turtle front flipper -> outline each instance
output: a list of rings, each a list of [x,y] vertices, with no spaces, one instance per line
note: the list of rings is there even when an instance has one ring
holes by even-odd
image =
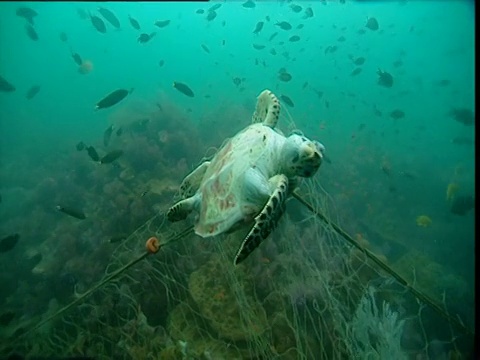
[[[211,161],[205,161],[196,168],[189,174],[185,177],[180,186],[180,195],[181,199],[185,199],[189,197],[193,196],[200,186],[201,182],[210,162]]]
[[[266,239],[276,226],[285,209],[285,201],[288,191],[288,178],[282,174],[272,178],[276,183],[276,187],[269,199],[259,214],[255,218],[255,223],[251,230],[243,241],[234,259],[234,264],[236,265],[243,261],[254,249],[258,247],[261,242]]]
[[[255,111],[252,117],[252,123],[263,123],[271,128],[275,128],[279,118],[280,112],[280,103],[276,96],[269,90],[264,90],[258,97]]]
[[[178,202],[168,209],[167,214],[166,213],[167,218],[170,222],[174,222],[186,219],[187,216],[193,211],[198,200],[197,196],[193,196]]]

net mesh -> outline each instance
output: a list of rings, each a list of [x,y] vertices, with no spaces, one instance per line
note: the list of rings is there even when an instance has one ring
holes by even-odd
[[[28,331],[40,318],[22,324],[12,336],[12,344],[7,347],[31,356],[73,356],[84,355],[102,359],[383,359],[433,359],[441,351],[452,358],[462,358],[468,352],[471,340],[426,306],[377,266],[360,250],[351,246],[338,232],[292,197],[288,202],[286,212],[275,231],[241,265],[233,266],[234,255],[249,228],[244,228],[230,234],[208,239],[197,237],[192,230],[192,220],[171,224],[164,218],[169,203],[117,246],[104,266],[104,284],[90,295],[82,298],[82,292],[95,283],[95,278],[84,282],[83,289],[77,287],[75,296],[82,300],[32,331]],[[404,249],[396,259],[388,259],[378,253],[379,258],[402,274],[412,286],[428,293],[446,308],[446,298],[418,273],[420,255]],[[300,193],[314,208],[336,223],[342,222],[334,203],[317,179],[301,182]],[[134,265],[122,271],[133,259],[140,258],[145,254],[145,241],[153,235],[160,240],[161,248],[157,254],[144,257]],[[53,303],[42,318],[47,318],[59,310],[58,304]],[[369,242],[359,236],[356,240],[368,249]]]

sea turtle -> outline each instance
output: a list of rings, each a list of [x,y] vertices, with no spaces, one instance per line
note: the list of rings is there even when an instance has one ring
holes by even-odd
[[[168,210],[167,217],[171,222],[183,220],[194,210],[199,214],[196,220],[195,233],[203,238],[232,231],[240,224],[254,220],[254,224],[242,243],[236,254],[234,263],[237,264],[244,260],[273,230],[283,213],[287,196],[294,190],[298,177],[311,177],[316,173],[322,163],[324,146],[316,141],[308,139],[298,131],[294,131],[286,138],[276,127],[280,112],[280,102],[270,90],[264,90],[258,97],[251,124],[224,143],[212,159],[203,163],[185,177],[180,187],[180,200]]]

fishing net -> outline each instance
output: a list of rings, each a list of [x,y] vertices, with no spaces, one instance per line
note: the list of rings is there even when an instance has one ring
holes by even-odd
[[[165,203],[161,210],[116,247],[104,268],[104,275],[92,291],[77,287],[73,304],[66,309],[53,302],[42,318],[20,324],[2,351],[15,351],[31,356],[91,356],[97,359],[405,359],[432,359],[441,352],[454,358],[461,358],[470,350],[471,338],[412,294],[409,288],[421,288],[437,301],[443,311],[448,312],[444,289],[435,288],[422,271],[427,260],[403,247],[394,260],[370,251],[371,246],[365,238],[357,237],[356,242],[361,246],[352,246],[335,224],[342,223],[334,202],[320,184],[322,174],[300,184],[298,194],[310,207],[293,197],[288,200],[286,212],[275,231],[241,265],[233,266],[234,255],[249,229],[244,228],[230,234],[207,239],[200,238],[192,232],[193,219],[171,224],[166,220],[165,212],[172,203]],[[373,260],[368,254],[400,272],[409,285],[401,284]],[[154,235],[161,245],[157,254],[148,254],[145,249],[145,241]]]

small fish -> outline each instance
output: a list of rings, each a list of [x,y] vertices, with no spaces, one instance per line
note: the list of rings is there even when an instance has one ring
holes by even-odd
[[[206,10],[209,11],[215,11],[219,9],[222,5],[221,3],[218,3],[212,6],[208,9]]]
[[[100,159],[100,163],[103,164],[107,164],[111,163],[120,157],[124,152],[121,150],[113,150]]]
[[[150,190],[146,190],[142,192],[140,196],[140,197],[144,197],[149,191]]]
[[[400,119],[405,117],[405,113],[401,110],[397,109],[390,113],[390,117],[391,117],[396,120]]]
[[[301,12],[303,8],[299,5],[293,4],[290,5],[291,10],[295,13],[297,13]]]
[[[21,7],[16,10],[16,14],[17,16],[25,18],[25,19],[29,24],[33,25],[34,23],[33,18],[37,16],[38,15],[37,12],[30,8],[26,7]]]
[[[271,36],[270,36],[268,41],[270,41],[274,39],[278,34],[278,32],[273,33]]]
[[[0,253],[4,253],[9,251],[13,249],[17,243],[20,237],[19,233],[15,233],[6,237],[1,240],[0,241]]]
[[[16,90],[15,86],[13,85],[1,76],[0,77],[0,91],[5,92],[12,92]]]
[[[364,64],[366,59],[363,57],[358,57],[360,58],[356,58],[353,62],[355,65],[359,66]]]
[[[356,68],[352,71],[350,75],[353,76],[355,76],[361,73],[362,72],[362,68],[356,67],[358,68]]]
[[[33,99],[38,93],[40,90],[40,85],[33,85],[28,91],[26,95],[26,98],[29,100]]]
[[[162,67],[163,67],[163,66],[165,62],[163,59],[159,61],[159,66]]]
[[[144,33],[140,34],[137,40],[138,42],[142,43],[146,43],[152,39],[156,34],[156,32],[151,32],[153,33],[149,34]]]
[[[4,326],[8,326],[9,323],[14,319],[16,315],[15,312],[11,311],[6,311],[0,315],[0,325]]]
[[[311,7],[309,7],[305,9],[305,13],[304,14],[303,19],[307,19],[312,17],[314,16],[313,11]]]
[[[202,44],[201,45],[202,49],[207,53],[210,53],[210,50],[209,49],[206,45]]]
[[[61,41],[63,42],[67,42],[68,41],[68,37],[65,32],[61,32],[59,36]]]
[[[285,95],[281,95],[280,98],[282,101],[290,107],[294,107],[294,103],[293,102],[289,97]]]
[[[89,156],[93,161],[98,162],[100,160],[99,156],[97,152],[93,146],[89,146],[86,148]]]
[[[261,50],[265,48],[267,46],[258,44],[253,44],[253,47],[258,50]]]
[[[365,26],[366,27],[373,31],[375,31],[379,29],[379,25],[377,19],[373,17],[370,18],[369,17]]]
[[[75,63],[80,66],[82,65],[83,61],[80,55],[77,53],[72,52],[72,57]]]
[[[475,124],[475,115],[473,111],[467,108],[454,108],[449,112],[449,116],[453,117],[453,119],[467,126],[470,126]]]
[[[238,87],[241,84],[242,80],[241,78],[237,77],[236,77],[232,79],[233,83]]]
[[[76,146],[76,150],[79,151],[81,151],[85,149],[86,147],[85,143],[82,141],[80,141]]]
[[[103,142],[105,147],[107,147],[109,144],[111,137],[111,136],[113,132],[113,125],[110,125],[105,131],[103,137]]]
[[[281,21],[283,22],[277,22],[275,25],[279,27],[283,30],[291,30],[292,28],[291,24],[285,21]]]
[[[132,27],[137,30],[140,30],[140,26],[139,22],[136,19],[132,18],[129,14],[128,18],[129,16],[129,21]]]
[[[270,54],[275,55],[278,53],[276,51],[273,47],[270,51]]]
[[[245,8],[255,8],[256,5],[255,4],[253,0],[247,0],[246,2],[241,5]]]
[[[261,21],[257,23],[255,28],[253,32],[255,34],[259,34],[259,32],[263,29],[264,23],[265,22]]]
[[[292,75],[287,72],[285,68],[281,68],[278,73],[278,77],[280,81],[286,82],[290,81],[292,79]]]
[[[215,19],[217,15],[218,14],[214,11],[209,11],[207,14],[206,19],[207,21],[211,21]]]
[[[37,41],[39,38],[37,33],[31,24],[27,24],[25,27],[27,32],[28,37],[34,41]]]
[[[119,136],[121,136],[123,132],[123,128],[121,127],[116,131],[116,135]]]
[[[171,20],[159,20],[154,23],[154,25],[155,25],[160,28],[162,28],[168,26],[170,24]]]
[[[198,9],[196,12],[196,14],[204,14],[205,12],[205,10],[203,9]]]
[[[114,235],[116,236],[112,236],[109,240],[109,243],[115,243],[125,240],[127,237],[127,235]]]
[[[106,96],[98,102],[95,106],[95,110],[101,109],[108,108],[118,103],[125,98],[128,94],[132,93],[133,89],[133,87],[130,91],[123,89],[119,89],[114,91]]]
[[[101,20],[98,16],[92,15],[94,16],[90,15],[90,19],[92,24],[98,32],[102,33],[106,33],[106,28],[105,24],[102,19]]]
[[[118,29],[120,28],[120,23],[118,19],[114,14],[114,13],[107,9],[102,7],[98,8],[99,13],[113,26]]]
[[[390,88],[393,86],[393,76],[389,73],[378,69],[377,73],[379,77],[377,83],[379,84],[378,85]]]
[[[189,97],[194,97],[194,93],[190,88],[190,87],[183,83],[177,82],[173,82],[173,87],[185,95]]]
[[[289,40],[291,42],[297,42],[301,39],[300,38],[298,35],[294,35],[290,37]]]
[[[57,205],[55,208],[56,210],[64,213],[68,215],[81,220],[86,219],[86,217],[83,211],[77,209],[66,207],[60,206],[62,205]]]
[[[77,11],[77,13],[80,18],[80,19],[84,20],[88,18],[88,15],[85,10],[78,8]]]
[[[347,39],[343,36],[339,36],[341,37],[337,38],[337,41],[339,42],[343,42]]]

